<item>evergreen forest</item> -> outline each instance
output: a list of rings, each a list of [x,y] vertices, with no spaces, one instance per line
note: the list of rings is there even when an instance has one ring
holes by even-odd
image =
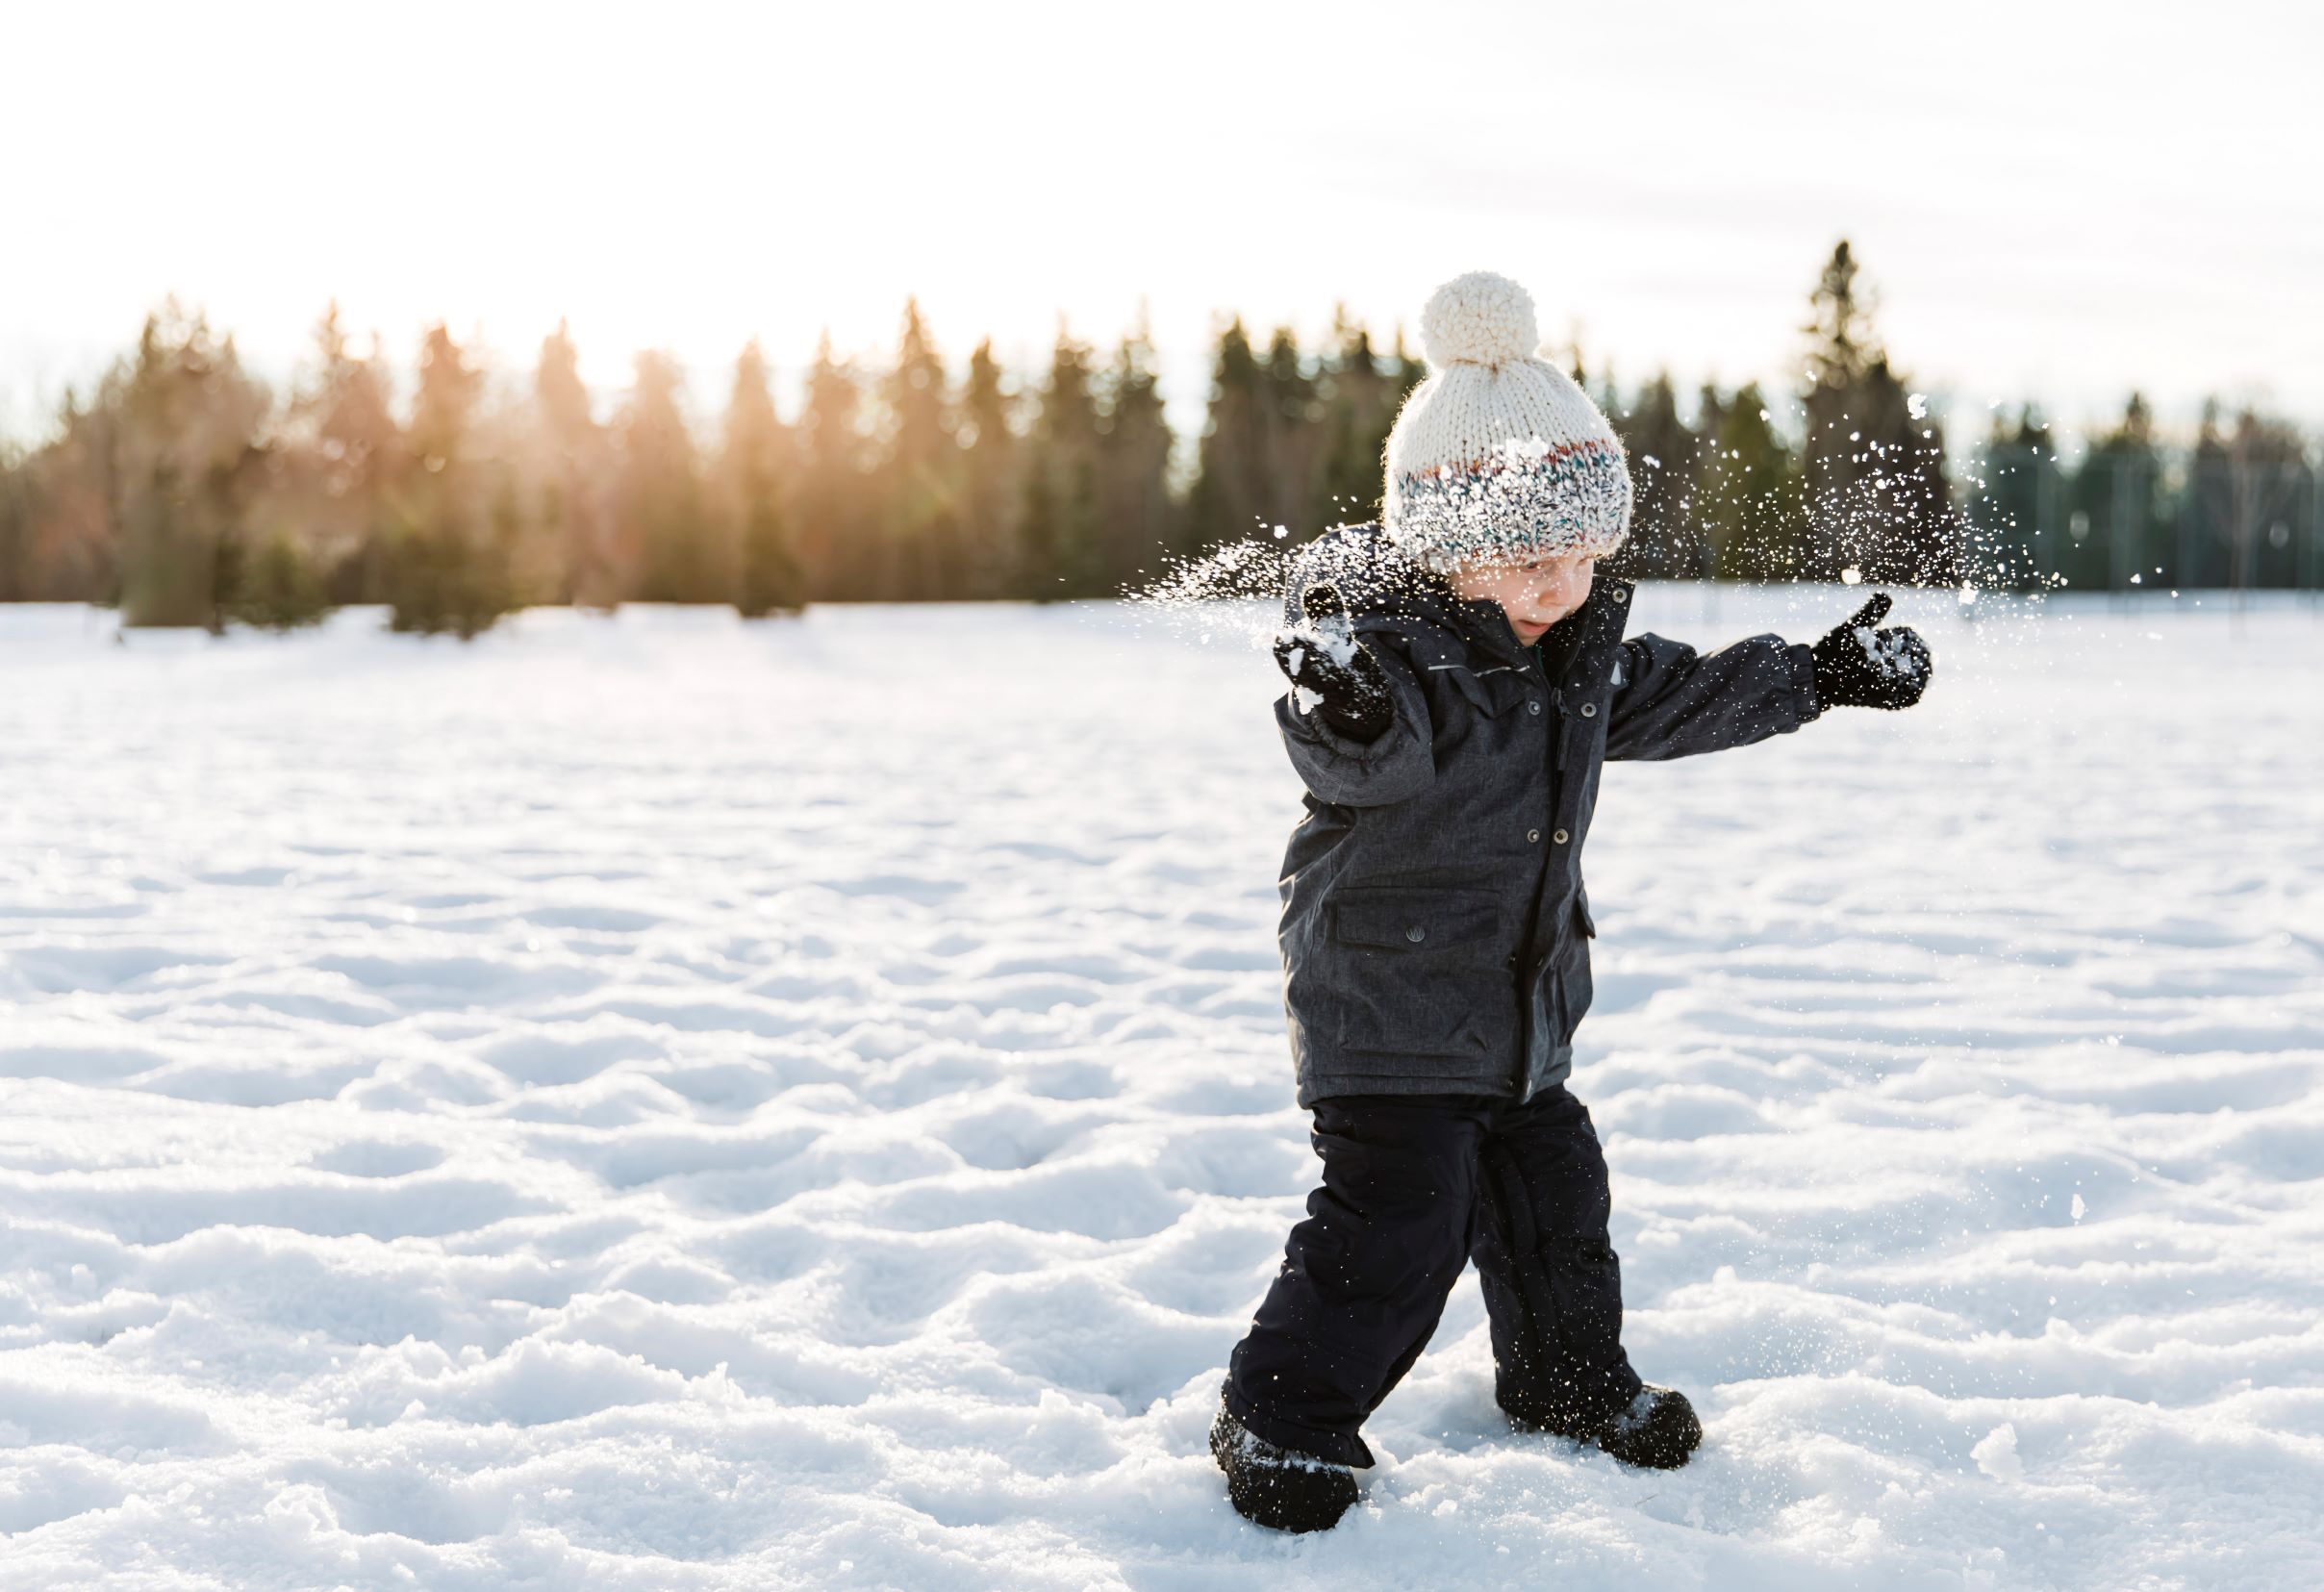
[[[702,426],[684,371],[667,353],[644,351],[610,403],[583,383],[576,342],[561,323],[525,371],[493,370],[439,323],[400,367],[326,308],[297,378],[277,392],[243,366],[232,336],[173,302],[158,310],[99,382],[65,396],[40,438],[0,442],[0,600],[114,603],[127,624],[295,627],[347,604],[383,604],[396,628],[469,636],[532,604],[718,603],[759,618],[824,601],[1104,598],[1253,533],[1295,540],[1377,512],[1383,444],[1400,402],[1427,370],[1401,330],[1384,337],[1340,313],[1318,343],[1225,317],[1216,331],[1200,434],[1175,437],[1164,409],[1153,346],[1140,328],[1102,347],[1060,330],[1043,370],[1005,369],[988,341],[949,363],[916,304],[905,304],[893,357],[875,369],[834,354],[827,337],[786,404],[756,343],[740,350]],[[1879,337],[1855,254],[1842,240],[1814,276],[1800,329],[1806,373],[1793,389],[1704,387],[1684,399],[1666,374],[1626,388],[1572,351],[1561,356],[1616,424],[1629,458],[1638,509],[1619,571],[1633,577],[1760,581],[1839,578],[2022,590],[2154,587],[2324,588],[2324,469],[2298,428],[2254,408],[2207,403],[2195,435],[2166,442],[2145,398],[2129,394],[2116,422],[2063,458],[2035,405],[1993,411],[1982,436],[1950,436]]]

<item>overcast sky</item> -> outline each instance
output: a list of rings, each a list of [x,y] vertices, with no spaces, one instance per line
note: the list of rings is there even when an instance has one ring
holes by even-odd
[[[690,366],[697,405],[715,406],[735,349],[757,334],[780,367],[784,409],[821,327],[845,349],[884,356],[913,292],[955,366],[982,333],[1021,364],[1042,359],[1061,311],[1082,337],[1110,341],[1147,305],[1182,417],[1202,393],[1209,328],[1223,310],[1320,331],[1337,300],[1383,328],[1409,321],[1437,281],[1478,266],[1517,276],[1539,300],[1544,334],[1633,379],[1666,366],[1683,381],[1793,378],[1805,292],[1836,237],[1852,238],[1879,292],[1885,341],[1916,384],[1981,412],[1992,395],[2041,397],[2067,423],[2106,416],[2137,385],[2181,416],[2210,390],[2324,422],[2324,24],[2295,5],[1368,5],[771,6],[5,4],[0,118],[9,200],[0,230],[0,422],[25,430],[65,382],[88,380],[166,292],[204,306],[270,377],[290,371],[327,298],[406,362],[423,322],[442,316],[520,369],[560,316],[569,317],[591,377],[610,396],[637,347],[669,346]]]

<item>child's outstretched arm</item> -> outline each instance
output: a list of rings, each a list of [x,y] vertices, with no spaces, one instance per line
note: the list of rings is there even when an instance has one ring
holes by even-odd
[[[1906,627],[1874,629],[1891,605],[1886,594],[1877,594],[1858,614],[1810,647],[1771,635],[1755,636],[1707,655],[1658,636],[1639,636],[1624,642],[1608,713],[1606,758],[1655,761],[1750,745],[1812,721],[1829,705],[1903,708],[1917,701],[1932,671],[1932,659],[1919,634]]]
[[[1406,663],[1390,647],[1369,645],[1354,635],[1343,602],[1331,586],[1316,586],[1302,595],[1303,623],[1278,638],[1273,651],[1292,689],[1275,704],[1277,722],[1296,771],[1318,800],[1353,806],[1378,806],[1405,799],[1428,784],[1435,773],[1426,704]]]

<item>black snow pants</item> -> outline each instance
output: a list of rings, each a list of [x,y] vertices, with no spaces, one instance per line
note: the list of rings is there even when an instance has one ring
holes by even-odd
[[[1465,1263],[1476,1262],[1487,1304],[1500,1406],[1519,1423],[1571,1432],[1590,1429],[1636,1396],[1643,1385],[1622,1351],[1619,1263],[1607,1238],[1610,1199],[1605,1162],[1586,1109],[1562,1086],[1522,1102],[1487,1097],[1405,1095],[1327,1098],[1314,1104],[1312,1141],[1324,1163],[1323,1180],[1288,1241],[1284,1263],[1232,1359],[1224,1397],[1234,1418],[1266,1442],[1329,1461],[1364,1467],[1374,1462],[1359,1428],[1418,1358]]]

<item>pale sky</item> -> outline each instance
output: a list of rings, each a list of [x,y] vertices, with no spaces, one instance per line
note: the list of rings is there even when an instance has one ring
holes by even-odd
[[[2300,5],[1459,5],[875,6],[51,4],[0,0],[0,135],[9,198],[0,230],[0,425],[29,430],[66,382],[87,382],[166,292],[203,306],[270,379],[290,372],[327,298],[408,363],[422,323],[442,316],[519,370],[562,315],[608,403],[637,347],[665,345],[689,366],[697,408],[714,410],[740,343],[757,334],[777,363],[785,412],[821,327],[846,350],[884,358],[915,292],[955,370],[982,333],[1021,366],[1043,360],[1060,312],[1083,338],[1109,342],[1148,305],[1180,421],[1198,417],[1215,316],[1320,331],[1339,300],[1385,331],[1460,270],[1503,270],[1532,290],[1545,333],[1632,381],[1665,365],[1683,382],[1793,379],[1805,293],[1836,237],[1855,240],[1899,366],[1960,414],[1995,396],[2040,398],[2067,424],[2107,417],[2135,385],[2182,417],[2210,390],[2324,423],[2324,139],[2314,123],[2324,23]]]

